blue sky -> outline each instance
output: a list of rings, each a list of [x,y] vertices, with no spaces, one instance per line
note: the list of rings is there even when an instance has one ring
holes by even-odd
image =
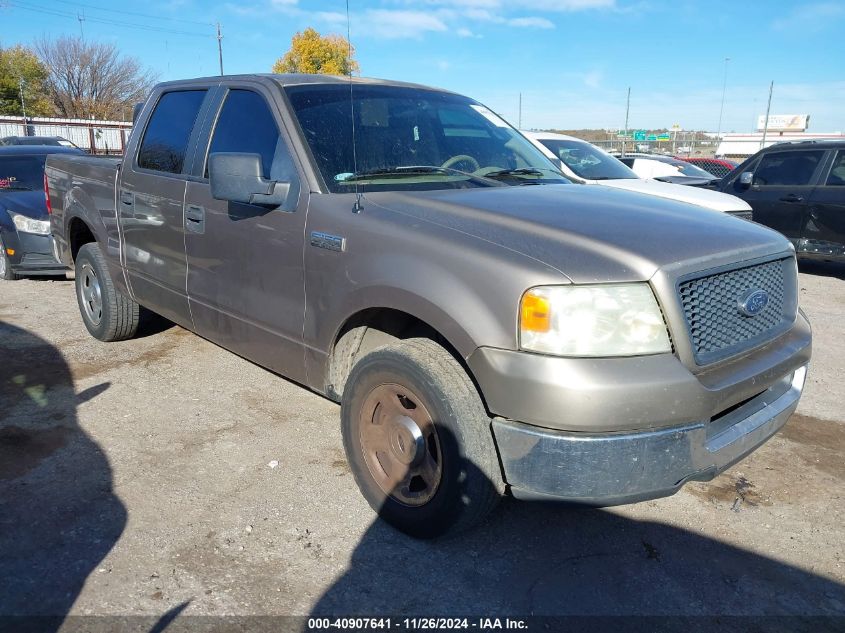
[[[751,131],[765,109],[769,82],[775,80],[772,114],[811,114],[810,132],[845,131],[845,1],[799,1],[573,0],[349,0],[351,34],[363,75],[418,82],[454,90],[481,100],[516,125],[520,92],[524,128],[615,128],[624,126],[626,90],[631,86],[630,128],[668,127],[678,122],[684,129],[717,129],[726,56],[727,84],[722,131]],[[158,73],[161,80],[213,74],[219,70],[212,22],[222,23],[225,72],[268,72],[274,60],[285,52],[294,33],[310,25],[322,33],[346,33],[346,0],[244,0],[240,1],[162,0],[1,0],[0,5],[0,46],[31,42],[40,37],[81,33],[77,14],[86,16],[82,26],[86,39],[111,41]]]

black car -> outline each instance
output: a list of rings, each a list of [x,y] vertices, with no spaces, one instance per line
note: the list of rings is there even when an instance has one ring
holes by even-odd
[[[45,146],[59,146],[66,147],[75,148],[79,147],[66,138],[58,136],[9,136],[0,139],[0,146],[32,145]]]
[[[754,221],[778,230],[791,240],[799,256],[827,259],[845,260],[845,141],[805,141],[793,143],[784,143],[765,148],[748,159],[720,182],[718,189],[746,200],[752,208]]]
[[[66,153],[82,154],[82,150],[57,146],[42,146],[18,145],[0,148],[0,279],[12,280],[23,274],[40,275],[64,274],[66,267],[57,260],[53,253],[50,232],[50,222],[44,192],[44,167],[47,154]]]

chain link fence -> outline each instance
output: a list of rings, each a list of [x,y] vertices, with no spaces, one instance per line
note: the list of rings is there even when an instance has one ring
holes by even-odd
[[[60,137],[66,139],[78,147],[92,154],[101,155],[123,155],[133,123],[121,121],[93,120],[37,117],[24,119],[22,117],[0,116],[0,138],[11,136],[37,136]]]

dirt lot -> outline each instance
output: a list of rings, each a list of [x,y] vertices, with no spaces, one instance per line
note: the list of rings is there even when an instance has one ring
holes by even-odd
[[[164,616],[207,614],[526,615],[530,614],[845,615],[845,382],[845,266],[820,264],[801,268],[802,305],[815,327],[814,359],[801,407],[784,431],[755,454],[709,484],[691,484],[672,498],[606,510],[582,510],[505,501],[490,521],[478,531],[450,540],[431,543],[412,541],[378,522],[356,489],[342,452],[337,406],[305,390],[172,325],[148,323],[139,339],[106,345],[89,338],[79,318],[70,281],[25,280],[0,286],[0,614],[96,614]]]

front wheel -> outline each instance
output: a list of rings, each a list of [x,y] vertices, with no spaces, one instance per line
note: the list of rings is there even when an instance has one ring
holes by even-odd
[[[344,388],[341,413],[344,444],[350,467],[365,498],[384,520],[403,532],[418,538],[433,538],[467,529],[481,522],[495,506],[504,488],[489,419],[474,385],[461,366],[443,347],[428,339],[412,339],[376,349],[356,363]]]
[[[11,264],[1,237],[0,238],[0,280],[11,281],[17,279],[17,275],[11,266]]]
[[[75,286],[78,303],[83,322],[91,335],[100,340],[107,342],[123,340],[133,337],[137,330],[139,319],[139,304],[116,290],[110,276],[105,259],[97,243],[87,243],[80,248],[75,261]]]

